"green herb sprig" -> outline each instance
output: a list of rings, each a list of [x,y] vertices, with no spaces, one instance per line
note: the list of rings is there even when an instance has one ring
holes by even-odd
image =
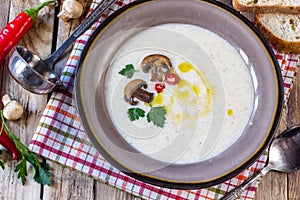
[[[0,159],[0,166],[3,170],[4,168],[4,164]]]
[[[120,74],[128,78],[128,79],[133,77],[135,72],[137,72],[132,64],[129,64],[125,66],[126,67],[122,69],[119,73]]]
[[[14,171],[18,173],[18,178],[20,178],[22,182],[23,186],[25,184],[27,175],[27,161],[34,169],[34,177],[33,177],[36,182],[41,184],[50,186],[51,184],[51,176],[53,176],[54,175],[50,172],[50,168],[48,164],[40,162],[37,156],[31,152],[30,151],[19,139],[8,127],[5,121],[2,110],[0,110],[0,113],[2,124],[11,140],[13,141],[16,147],[19,151],[21,156],[21,160],[20,161],[17,165]],[[2,162],[1,161],[2,164],[0,164],[2,168],[4,167]]]
[[[166,117],[165,118],[166,112],[166,111],[164,107],[162,106],[158,107],[151,107],[151,109],[147,115],[147,121],[150,123],[151,122],[155,125],[159,127],[163,127],[165,123]]]
[[[163,127],[165,123],[166,117],[165,118],[166,112],[166,111],[164,107],[162,106],[158,107],[151,107],[150,111],[146,115],[148,123],[152,123],[151,122],[155,125],[159,127]],[[141,117],[145,117],[145,112],[143,109],[137,108],[130,108],[127,113],[129,118],[131,121],[135,121],[139,119]]]
[[[137,120],[141,117],[145,117],[145,111],[143,109],[137,108],[131,108],[129,109],[128,110],[128,116],[131,121],[133,121]]]

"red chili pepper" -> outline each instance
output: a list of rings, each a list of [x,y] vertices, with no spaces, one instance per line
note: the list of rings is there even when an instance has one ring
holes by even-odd
[[[10,51],[19,41],[25,34],[34,24],[37,18],[38,13],[42,8],[50,3],[56,2],[54,0],[50,0],[45,2],[34,8],[31,8],[24,11],[20,13],[0,31],[0,64],[1,64]]]
[[[2,125],[1,118],[0,121],[0,145],[1,145],[7,149],[7,151],[11,153],[12,157],[13,161],[14,160],[18,159],[19,152],[14,143],[9,137],[6,132],[4,127]]]
[[[165,82],[166,82],[171,85],[176,85],[178,83],[179,79],[177,75],[173,73],[168,73],[170,74],[165,75]]]
[[[163,83],[157,83],[156,85],[155,83],[155,88],[154,89],[158,92],[156,93],[161,93],[165,88],[165,84]]]

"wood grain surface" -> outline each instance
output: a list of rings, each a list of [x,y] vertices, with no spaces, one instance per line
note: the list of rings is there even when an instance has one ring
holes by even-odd
[[[18,200],[22,199],[27,200],[33,200],[42,199],[46,200],[83,199],[87,200],[100,199],[139,199],[131,195],[93,179],[69,168],[47,160],[54,174],[54,183],[51,187],[39,185],[32,180],[32,169],[29,168],[28,180],[25,186],[22,185],[16,174],[13,170],[17,163],[10,161],[10,156],[3,152],[1,157],[5,162],[5,170],[0,170],[0,199]],[[41,11],[35,26],[26,34],[19,44],[24,46],[37,53],[44,58],[48,56],[57,46],[61,44],[83,19],[90,5],[91,0],[80,0],[86,9],[84,15],[79,19],[68,22],[63,22],[54,18],[60,8],[53,8],[46,7]],[[11,79],[6,69],[7,61],[0,68],[0,90],[1,96],[6,93],[10,94],[16,99],[20,100],[25,107],[26,111],[25,115],[19,121],[7,123],[12,130],[25,144],[29,144],[47,102],[48,96],[46,95],[42,96],[29,93],[20,87],[15,81]],[[256,200],[293,200],[300,199],[300,172],[290,173],[290,174],[274,172],[269,172],[262,180],[257,192]],[[289,100],[288,105],[283,114],[278,133],[289,127],[300,124],[300,78],[297,78]],[[38,0],[0,0],[0,28],[13,19],[20,11],[39,4]],[[60,71],[66,59],[64,59],[56,65],[56,70]],[[221,0],[225,3],[230,4],[230,0]]]

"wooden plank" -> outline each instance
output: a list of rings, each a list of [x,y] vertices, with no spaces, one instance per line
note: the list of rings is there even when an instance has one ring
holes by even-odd
[[[275,196],[277,200],[286,200],[287,194],[287,178],[286,174],[271,171],[260,180],[260,184],[256,195],[256,200],[273,200]],[[286,112],[283,112],[283,116],[282,117],[278,128],[277,135],[281,132],[286,129]]]
[[[135,197],[125,192],[112,187],[85,175],[77,171],[69,169],[68,167],[64,167],[54,162],[48,161],[54,173],[54,185],[50,188],[45,186],[43,193],[43,199],[47,200],[58,199],[136,199]],[[81,22],[86,15],[92,1],[92,0],[87,1],[81,0],[80,1],[85,8],[85,12],[80,19],[72,20],[68,22],[59,21],[59,27],[57,37],[57,46],[59,46],[67,37]],[[59,73],[61,72],[68,57],[67,54],[64,59],[60,60],[55,67],[55,70]]]
[[[94,179],[86,175],[74,170],[56,163],[49,160],[47,162],[51,167],[54,177],[53,186],[49,187],[44,187],[43,196],[44,200],[48,200],[58,199],[56,200],[65,199],[94,199]],[[56,46],[58,47],[72,32],[76,27],[80,24],[84,17],[84,15],[79,19],[75,19],[68,22],[64,22],[61,20],[58,21],[58,26],[57,39]],[[64,67],[69,55],[70,50],[62,59],[58,61],[55,67],[55,71],[60,74]],[[87,11],[90,6],[91,0],[87,1],[82,0],[80,1]],[[68,49],[71,50],[72,46]]]
[[[300,80],[299,73],[296,77],[294,84],[294,88],[292,90],[289,100],[288,104],[287,119],[288,117],[287,123],[288,127],[297,126],[295,125],[300,125]]]
[[[297,199],[299,200],[300,196],[300,192],[299,187],[300,189],[300,171],[295,172],[290,174],[288,174],[288,195],[287,199],[292,200],[297,200]]]
[[[68,22],[65,22],[61,20],[58,21],[59,25],[58,31],[57,34],[57,40],[56,45],[57,47],[61,45],[67,38],[81,23],[85,18],[89,10],[92,0],[79,0],[79,1],[82,5],[84,9],[84,11],[80,18],[76,19],[69,20]],[[62,57],[56,64],[55,67],[55,71],[60,75],[64,67],[71,52],[73,46],[72,44]],[[63,3],[63,1],[61,1],[61,6]]]
[[[2,29],[9,21],[9,16],[10,10],[9,12],[10,6],[10,1],[0,1],[1,12],[0,13],[0,28]],[[3,63],[1,64],[0,65],[0,93],[1,97],[4,89],[3,86],[4,69],[4,63]]]
[[[274,200],[276,196],[276,200],[286,200],[287,198],[287,179],[286,174],[282,173],[274,172],[269,172],[268,174],[264,176],[260,183],[256,196],[255,200]]]
[[[40,12],[37,20],[35,24],[23,38],[19,44],[26,47],[30,50],[34,52],[38,55],[44,58],[45,57],[49,54],[51,50],[52,40],[53,24],[53,20],[51,16],[53,13],[54,9],[50,7],[44,7]],[[25,1],[19,0],[15,1],[11,1],[10,17],[10,21],[11,20],[19,13],[28,8],[38,6],[39,2],[35,0],[27,0]]]
[[[119,189],[113,187],[109,185],[107,185],[103,183],[97,183],[96,187],[95,188],[95,200],[110,199],[127,200],[140,200],[141,198],[136,197]]]
[[[300,194],[300,180],[299,176],[300,172],[290,173],[290,174],[275,172],[271,172],[263,178],[257,193],[257,200],[273,199],[276,197],[277,200],[295,199],[299,198]],[[281,122],[279,127],[278,134],[288,128],[300,124],[300,111],[299,113],[300,105],[300,79],[298,74],[295,82],[294,87],[291,92],[287,107],[284,111]]]
[[[14,167],[11,161],[10,162],[11,157],[4,152],[3,151],[1,155],[1,159],[5,162],[5,169],[4,171],[0,170],[0,180],[1,178],[0,187],[0,199],[11,198],[15,196],[13,193],[14,193],[13,189],[14,183],[16,179],[13,174],[10,169]],[[0,6],[2,9],[0,13],[0,26],[1,28],[5,26],[8,22],[10,1],[0,1]],[[0,64],[0,92],[1,97],[4,92],[4,87],[3,81],[4,73],[4,64]]]
[[[54,173],[53,181],[54,180],[52,187],[44,187],[43,200],[53,200],[70,199],[74,200],[78,199],[90,200],[94,199],[94,180],[86,175],[74,170],[67,167],[62,166],[53,162],[48,162],[52,168],[52,172]]]
[[[290,97],[289,103],[288,118],[288,126],[290,127],[298,125],[300,125],[300,80],[299,73],[295,80],[293,91]],[[299,199],[300,195],[300,189],[299,191],[300,185],[300,171],[296,171],[298,172],[290,173],[288,175],[288,191],[289,191],[287,200],[288,199],[292,200],[296,199]]]
[[[1,77],[1,92],[11,94],[14,98],[19,100],[24,106],[26,111],[22,119],[16,122],[8,122],[9,126],[12,130],[20,139],[24,144],[28,145],[31,139],[47,100],[47,96],[40,96],[29,93],[18,85],[9,75],[8,71],[6,70],[7,62],[5,62],[4,67],[0,73]],[[41,190],[41,186],[32,180],[33,173],[31,168],[29,166],[27,186],[22,186],[21,181],[17,178],[17,174],[12,170],[15,168],[16,162],[10,162],[9,160],[4,171],[0,170],[0,176],[2,181],[0,183],[0,197],[3,199],[29,199],[31,200],[40,199]],[[24,46],[38,53],[39,55],[44,56],[49,53],[48,47],[51,42],[52,34],[52,20],[48,20],[50,14],[46,14],[47,7],[40,14],[35,27],[34,27],[27,33],[19,44]],[[36,6],[39,2],[32,0],[28,0],[24,1],[20,0],[14,0],[10,1],[1,1],[1,14],[6,15],[6,21],[1,16],[1,27],[3,27],[7,22],[12,20],[19,12],[30,7]],[[28,195],[28,191],[30,191],[30,195]],[[5,12],[2,12],[3,7]]]

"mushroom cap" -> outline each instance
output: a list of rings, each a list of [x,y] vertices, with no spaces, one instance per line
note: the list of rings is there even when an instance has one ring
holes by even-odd
[[[145,89],[147,88],[147,84],[144,80],[140,79],[136,79],[131,81],[125,86],[124,91],[124,97],[126,101],[130,103],[131,102],[132,104],[132,98],[133,94],[137,89],[141,88],[145,88]]]
[[[164,72],[168,72],[172,66],[170,59],[166,56],[161,54],[153,54],[146,56],[142,61],[140,67],[144,73],[148,73],[151,69],[153,66],[158,67],[162,67],[164,70]]]
[[[8,120],[18,120],[23,115],[24,109],[22,105],[22,104],[15,100],[13,100],[7,104],[3,109],[3,116]]]
[[[57,15],[60,18],[64,21],[68,21],[69,19],[78,18],[82,15],[83,11],[83,7],[80,2],[79,2],[76,0],[65,0],[63,3],[61,12]]]

